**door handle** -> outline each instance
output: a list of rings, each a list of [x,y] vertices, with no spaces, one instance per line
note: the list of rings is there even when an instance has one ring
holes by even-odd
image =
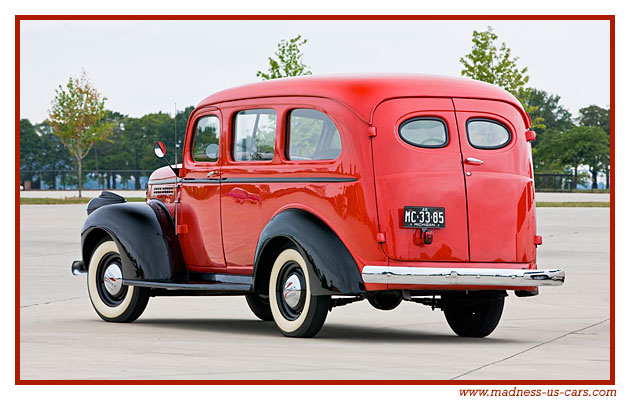
[[[474,165],[484,165],[484,161],[474,158],[470,157],[465,159],[465,163],[467,164]]]
[[[211,171],[207,174],[207,178],[213,178],[211,177],[218,178],[218,175],[220,175],[220,171]]]

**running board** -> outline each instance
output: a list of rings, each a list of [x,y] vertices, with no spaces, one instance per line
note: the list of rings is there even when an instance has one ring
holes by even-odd
[[[244,294],[253,292],[253,284],[251,276],[239,276],[239,279],[226,279],[211,281],[207,281],[201,282],[197,281],[181,283],[156,281],[134,280],[123,279],[123,284],[131,286],[146,287],[157,289],[162,289],[166,291],[190,291],[205,292],[208,294]],[[225,278],[225,276],[220,277]]]

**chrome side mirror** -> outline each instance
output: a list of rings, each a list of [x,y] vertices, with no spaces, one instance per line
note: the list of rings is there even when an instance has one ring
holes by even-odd
[[[156,142],[154,145],[154,152],[156,156],[157,157],[161,159],[165,157],[166,153],[166,149],[164,143],[162,142]]]

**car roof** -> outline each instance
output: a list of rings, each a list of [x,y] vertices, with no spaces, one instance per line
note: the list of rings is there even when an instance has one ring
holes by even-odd
[[[308,96],[329,98],[342,103],[354,111],[366,122],[370,122],[374,108],[383,101],[390,98],[405,97],[449,97],[487,99],[503,101],[511,104],[517,108],[523,117],[526,127],[530,126],[529,117],[515,97],[503,89],[487,83],[466,78],[411,74],[400,74],[396,75],[363,75],[341,76],[310,76],[275,79],[236,87],[220,91],[209,96],[199,103],[198,107],[207,106],[232,101],[256,98],[292,96]]]

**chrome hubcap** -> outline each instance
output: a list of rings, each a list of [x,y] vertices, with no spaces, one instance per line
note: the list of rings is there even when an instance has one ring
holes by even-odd
[[[120,293],[123,286],[122,279],[122,274],[121,267],[118,263],[113,263],[108,265],[104,273],[103,280],[104,286],[108,293],[114,296]]]
[[[286,281],[284,286],[283,293],[284,300],[289,307],[296,309],[299,303],[302,296],[302,289],[300,281],[297,275],[293,274],[292,273]]]

